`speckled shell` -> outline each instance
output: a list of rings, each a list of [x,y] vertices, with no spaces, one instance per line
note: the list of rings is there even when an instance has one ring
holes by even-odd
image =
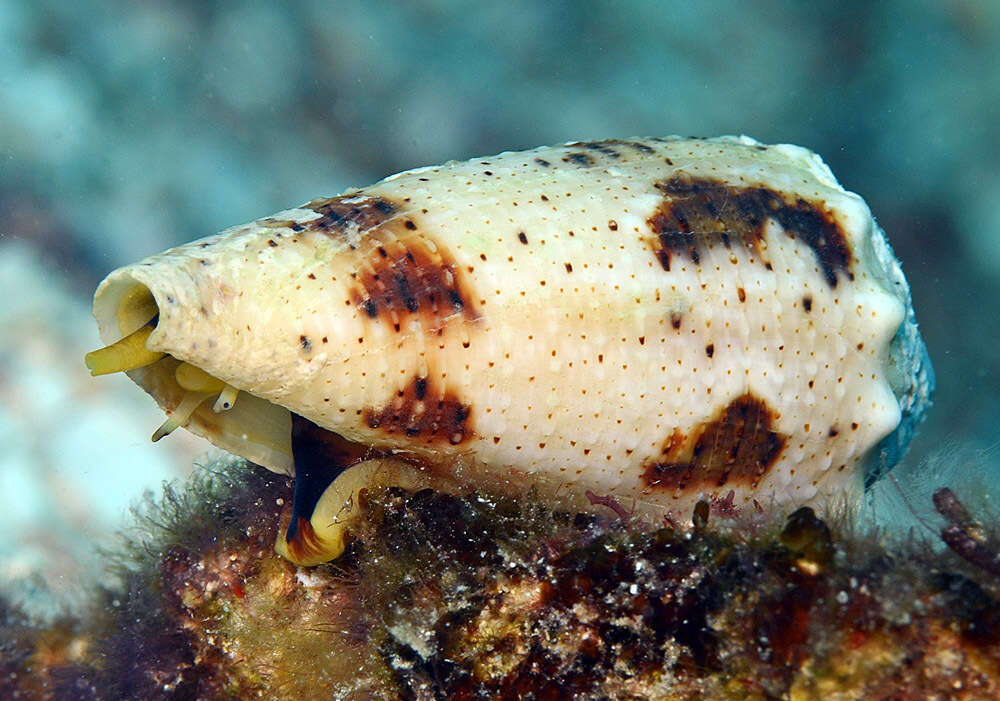
[[[536,474],[601,493],[682,510],[704,495],[733,496],[736,504],[803,503],[856,497],[866,476],[896,461],[927,405],[933,381],[899,264],[861,197],[843,190],[816,154],[791,145],[764,146],[746,137],[702,140],[652,139],[573,143],[407,171],[342,196],[322,199],[181,247],[111,273],[96,293],[95,312],[105,342],[123,335],[113,317],[119,298],[137,282],[151,288],[161,313],[149,346],[204,369],[255,396],[238,401],[279,404],[353,441],[445,466],[456,458],[497,476]],[[203,406],[188,427],[223,447],[281,472],[293,469],[285,451],[262,445]],[[179,401],[179,392],[155,366],[130,373],[169,410]]]

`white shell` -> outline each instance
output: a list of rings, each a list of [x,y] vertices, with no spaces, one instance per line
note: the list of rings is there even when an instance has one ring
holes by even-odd
[[[337,198],[322,199],[172,250],[111,273],[96,293],[94,310],[106,343],[129,333],[114,321],[119,299],[138,282],[152,290],[161,314],[148,346],[198,366],[244,391],[237,403],[252,419],[199,409],[188,428],[227,449],[279,471],[292,470],[287,447],[258,439],[238,422],[284,420],[261,399],[281,405],[351,440],[446,466],[457,457],[493,475],[530,473],[622,498],[682,510],[707,494],[722,498],[733,490],[736,504],[803,503],[856,497],[865,477],[896,461],[927,405],[933,381],[899,264],[861,197],[843,190],[816,154],[792,145],[763,146],[743,136],[705,140],[659,139],[575,143],[408,171]],[[129,374],[169,410],[181,399],[167,360]]]

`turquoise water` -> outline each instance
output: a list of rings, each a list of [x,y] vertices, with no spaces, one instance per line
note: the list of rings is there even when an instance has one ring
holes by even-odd
[[[899,490],[926,512],[933,486],[948,484],[990,494],[1000,472],[1000,313],[1000,5],[990,1],[805,3],[773,1],[698,3],[644,2],[289,2],[278,5],[216,2],[0,2],[0,287],[6,298],[0,312],[0,526],[9,536],[0,548],[0,584],[16,594],[53,592],[64,600],[95,572],[91,546],[120,524],[129,503],[160,481],[184,475],[204,446],[179,434],[153,448],[145,441],[162,417],[130,382],[92,382],[79,359],[98,340],[88,312],[93,287],[110,269],[184,241],[410,167],[569,140],[641,135],[746,133],[762,141],[799,143],[823,155],[844,186],[864,195],[902,261],[939,380],[936,406],[895,475],[899,483],[881,483],[875,509],[884,520],[907,520]]]

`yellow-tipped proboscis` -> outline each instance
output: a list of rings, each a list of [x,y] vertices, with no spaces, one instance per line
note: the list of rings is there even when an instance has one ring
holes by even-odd
[[[147,324],[116,342],[105,347],[88,353],[85,357],[85,362],[92,375],[95,376],[131,370],[149,365],[161,359],[165,354],[161,352],[149,350],[146,345],[148,339],[155,327],[151,324]]]

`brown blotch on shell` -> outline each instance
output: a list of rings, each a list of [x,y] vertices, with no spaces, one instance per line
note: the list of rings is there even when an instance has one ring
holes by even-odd
[[[442,388],[425,377],[414,377],[387,406],[380,409],[369,409],[364,412],[364,419],[368,426],[388,434],[403,435],[416,440],[422,440],[429,444],[442,443],[459,444],[473,435],[469,423],[471,408],[465,404],[452,392],[446,388]]]
[[[650,146],[644,143],[637,141],[612,139],[607,143],[628,147],[644,154],[650,154],[654,153],[654,149]]]
[[[643,154],[651,154],[655,150],[650,146],[638,141],[618,139],[608,139],[600,141],[584,142],[576,145],[601,153],[615,159],[620,158],[622,149],[628,148]]]
[[[402,328],[402,320],[409,315],[416,315],[426,330],[440,329],[447,320],[459,315],[472,320],[478,317],[469,301],[458,266],[446,248],[419,231],[420,227],[405,205],[381,197],[354,193],[349,195],[313,200],[305,206],[323,216],[306,224],[310,230],[332,235],[356,234],[349,242],[358,257],[358,267],[352,274],[351,300],[371,318],[378,318],[398,331]]]
[[[420,235],[411,235],[380,245],[375,245],[354,277],[356,286],[352,291],[354,301],[372,318],[378,318],[395,327],[401,319],[410,315],[416,315],[428,330],[439,328],[448,320],[458,315],[472,321],[479,316],[468,301],[471,297],[465,290],[464,280],[457,265],[442,245],[432,242]]]
[[[584,152],[571,152],[562,158],[563,162],[564,162],[583,167],[588,167],[593,166],[596,162],[593,156]]]
[[[644,468],[643,480],[649,488],[661,490],[712,489],[735,483],[755,488],[780,455],[788,437],[774,430],[775,414],[762,399],[747,393],[734,399],[711,420],[698,428],[686,439],[675,429],[665,442],[659,459],[648,461]]]
[[[728,185],[715,179],[678,174],[654,185],[665,197],[646,222],[656,238],[651,241],[653,251],[664,270],[670,271],[673,256],[684,256],[696,265],[711,239],[716,238],[728,248],[735,243],[752,252],[755,258],[770,270],[770,262],[764,259],[761,246],[764,227],[768,218],[776,220],[790,237],[802,240],[812,251],[830,287],[836,287],[838,274],[854,279],[850,270],[851,254],[845,234],[831,213],[819,201],[811,201],[762,186],[749,187]]]
[[[615,149],[612,141],[601,141],[599,142],[588,142],[580,143],[579,146],[595,151],[608,156],[613,159],[619,159],[621,156],[620,152]]]
[[[379,226],[389,220],[399,208],[396,204],[382,197],[372,197],[356,193],[352,194],[312,200],[303,207],[319,213],[321,217],[305,223],[307,229],[322,231],[328,233],[344,233],[351,229],[363,231]]]

